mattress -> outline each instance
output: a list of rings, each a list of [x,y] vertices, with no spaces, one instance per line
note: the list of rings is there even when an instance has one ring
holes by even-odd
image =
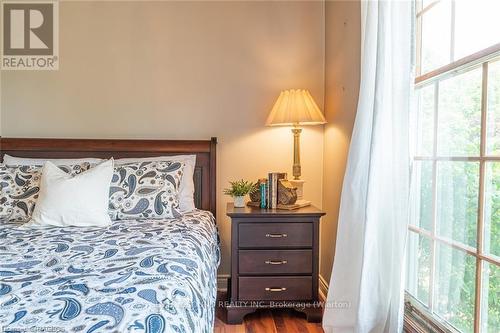
[[[216,274],[220,258],[217,231],[212,213],[200,210],[196,210],[177,219],[165,220],[132,220],[114,221],[109,228],[80,228],[76,227],[29,229],[16,224],[0,221],[0,329],[9,332],[150,332],[213,332],[216,291]]]

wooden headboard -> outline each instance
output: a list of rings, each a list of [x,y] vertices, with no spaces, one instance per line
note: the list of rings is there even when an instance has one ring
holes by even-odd
[[[184,154],[196,154],[196,165],[194,174],[195,192],[195,204],[197,208],[211,211],[215,217],[216,207],[216,151],[217,137],[209,140],[129,140],[107,139],[74,139],[20,138],[0,138],[0,155],[3,161],[3,155],[7,154],[18,157],[49,158],[82,158],[87,157],[104,158],[149,157]]]

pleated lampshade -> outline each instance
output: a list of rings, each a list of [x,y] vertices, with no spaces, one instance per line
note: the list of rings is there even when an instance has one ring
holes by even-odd
[[[282,91],[274,105],[266,121],[266,126],[287,126],[310,125],[326,124],[326,120],[310,93],[306,90],[299,89],[295,90],[290,90]]]

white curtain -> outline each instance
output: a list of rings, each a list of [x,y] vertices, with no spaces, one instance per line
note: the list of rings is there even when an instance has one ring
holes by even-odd
[[[409,125],[412,92],[414,5],[413,1],[361,1],[362,42],[360,95],[342,192],[334,263],[323,320],[323,327],[326,333],[369,332],[400,332],[402,328],[404,253],[407,229],[410,174]]]

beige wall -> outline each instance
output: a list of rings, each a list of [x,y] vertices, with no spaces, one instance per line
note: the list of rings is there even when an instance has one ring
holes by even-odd
[[[325,113],[328,123],[325,127],[324,138],[323,200],[323,209],[328,213],[321,223],[321,256],[320,273],[324,280],[329,284],[334,255],[340,197],[350,139],[356,111],[359,87],[360,63],[360,1],[327,1],[325,12],[325,46]]]
[[[1,73],[1,132],[3,136],[31,137],[207,139],[212,136],[218,136],[218,224],[222,235],[223,257],[221,273],[229,273],[229,223],[224,213],[227,200],[221,193],[228,181],[239,178],[257,179],[273,169],[291,172],[292,136],[288,128],[264,128],[267,114],[280,90],[295,87],[309,89],[322,109],[324,82],[324,4],[320,2],[92,2],[60,2],[60,71],[13,71]],[[302,137],[302,156],[303,178],[307,181],[304,195],[318,206],[322,205],[323,163],[323,127],[306,128]],[[338,151],[331,145],[345,145],[347,135],[329,134],[332,141],[327,152]],[[329,181],[338,174],[338,165],[330,163]],[[344,112],[342,108],[330,108],[329,122],[336,121],[335,112]],[[336,127],[330,124],[329,133]],[[333,214],[329,219],[332,225],[334,220]]]

